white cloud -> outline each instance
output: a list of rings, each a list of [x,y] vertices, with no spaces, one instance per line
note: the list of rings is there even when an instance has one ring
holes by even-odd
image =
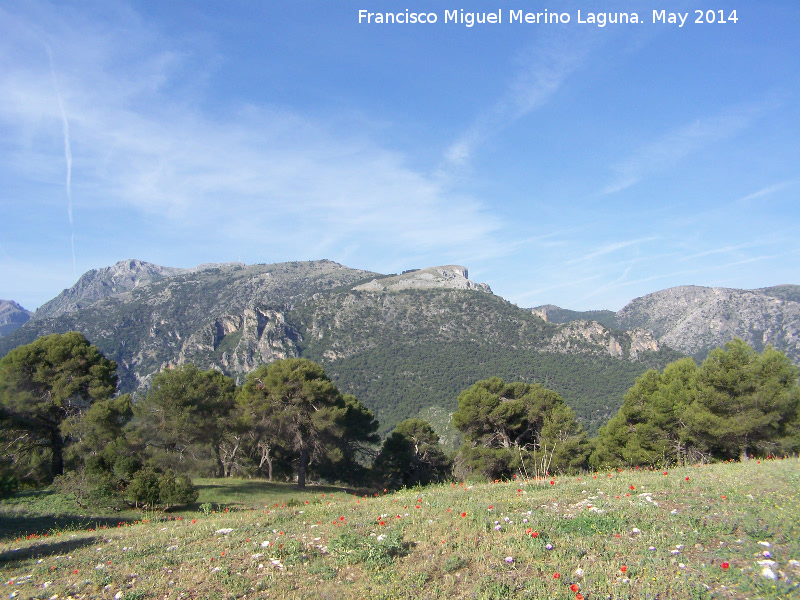
[[[615,173],[613,180],[603,190],[603,194],[613,194],[633,186],[643,179],[656,173],[670,170],[687,157],[708,146],[731,137],[750,126],[758,115],[765,109],[765,104],[732,107],[713,116],[696,120],[664,135],[658,139],[640,148],[626,159],[614,165],[612,169]]]
[[[347,129],[346,125],[328,126],[300,112],[273,106],[246,106],[226,115],[212,115],[200,108],[203,99],[186,98],[203,90],[182,88],[182,79],[198,59],[146,27],[136,15],[119,8],[103,21],[76,18],[61,21],[45,11],[35,26],[31,16],[0,12],[0,53],[12,67],[0,71],[0,155],[15,177],[27,180],[64,177],[64,139],[57,143],[68,114],[72,201],[84,216],[100,205],[133,208],[155,220],[171,223],[174,230],[225,238],[238,247],[276,241],[326,256],[334,248],[354,252],[368,248],[396,255],[417,253],[495,255],[504,251],[495,234],[504,225],[475,199],[454,193],[434,175],[409,167],[404,156],[368,136]],[[59,83],[55,94],[45,47],[53,47],[53,72]]]
[[[451,143],[444,153],[446,167],[460,167],[468,163],[479,146],[492,136],[512,126],[515,122],[544,105],[554,97],[567,78],[581,66],[594,40],[591,36],[553,36],[543,35],[540,43],[532,46],[521,56],[519,62],[523,65],[500,98],[489,108],[475,119],[472,124]]]

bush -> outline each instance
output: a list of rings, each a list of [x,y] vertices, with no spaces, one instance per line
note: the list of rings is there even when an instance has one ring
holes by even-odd
[[[82,508],[97,507],[121,508],[122,503],[119,482],[107,473],[91,473],[70,471],[55,478],[52,485],[55,490],[62,494],[73,497],[76,503]]]
[[[175,477],[174,473],[170,471],[163,474],[159,480],[159,489],[160,503],[167,509],[173,506],[189,504],[197,500],[199,493],[187,475],[182,474]]]
[[[148,467],[142,469],[135,474],[126,491],[127,499],[137,507],[141,506],[150,509],[161,508],[165,510],[177,505],[184,505],[195,501],[199,493],[188,477],[183,474],[176,477],[173,471],[160,472]]]
[[[133,479],[128,486],[126,492],[127,499],[137,507],[155,508],[158,504],[160,499],[159,476],[157,472],[150,468],[144,468],[134,474]]]

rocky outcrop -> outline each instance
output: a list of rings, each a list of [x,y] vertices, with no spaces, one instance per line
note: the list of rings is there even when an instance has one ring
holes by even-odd
[[[42,305],[33,316],[34,319],[52,318],[90,306],[99,301],[186,271],[178,268],[165,267],[134,259],[117,262],[114,266],[91,270],[84,273],[73,287],[64,290],[55,298]]]
[[[33,313],[25,309],[16,302],[8,300],[0,300],[0,337],[9,334],[22,326],[30,319]]]
[[[621,326],[630,328],[635,327],[651,330],[660,343],[698,358],[704,358],[711,349],[722,346],[733,338],[740,338],[759,351],[769,344],[783,351],[796,363],[800,363],[800,303],[779,297],[773,290],[797,287],[785,286],[763,290],[744,290],[690,286],[681,286],[660,291],[634,300],[616,314]]]
[[[487,284],[474,282],[469,279],[467,268],[457,265],[447,265],[406,272],[400,275],[377,279],[354,287],[353,291],[382,292],[395,292],[407,289],[451,289],[476,290],[491,293],[491,289]]]
[[[640,353],[647,351],[658,352],[659,344],[650,331],[641,328],[625,332],[613,331],[596,321],[576,320],[561,326],[552,337],[545,349],[549,352],[567,354],[591,354],[606,353],[613,357],[633,361],[638,361]]]
[[[214,365],[220,366],[225,372],[235,375],[243,375],[263,364],[269,363],[275,360],[299,356],[297,343],[301,338],[299,333],[287,323],[283,312],[255,307],[246,309],[242,314],[223,316],[206,325],[189,337],[184,344],[176,360],[177,364],[184,363]]]

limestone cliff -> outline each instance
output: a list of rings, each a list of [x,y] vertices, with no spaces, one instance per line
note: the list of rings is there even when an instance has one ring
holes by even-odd
[[[407,272],[400,275],[376,279],[353,288],[355,291],[394,292],[409,289],[453,289],[476,290],[491,293],[489,286],[484,283],[475,283],[469,279],[467,268],[459,265],[446,265]]]

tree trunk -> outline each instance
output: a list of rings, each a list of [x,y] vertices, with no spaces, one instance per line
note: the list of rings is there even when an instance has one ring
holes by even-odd
[[[57,429],[55,429],[50,431],[52,456],[51,463],[51,469],[53,477],[63,474],[64,465],[63,460],[63,440]]]
[[[303,447],[301,451],[300,460],[298,471],[298,488],[303,489],[305,488],[306,478],[306,469],[308,464],[309,458],[309,453],[307,448]]]

